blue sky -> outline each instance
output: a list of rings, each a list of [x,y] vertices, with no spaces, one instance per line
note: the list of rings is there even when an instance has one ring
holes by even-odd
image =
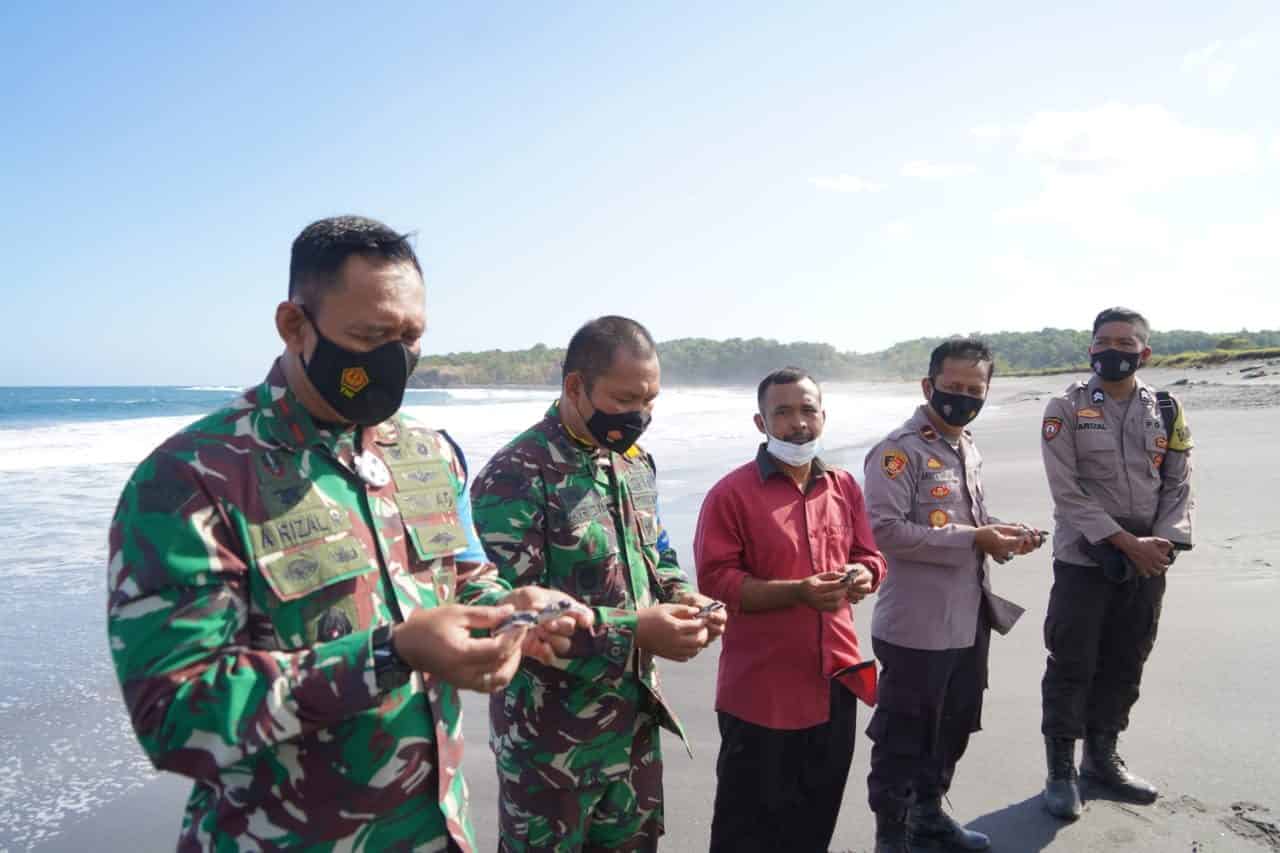
[[[1280,327],[1280,115],[1273,106],[1280,73],[1280,13],[1273,2],[1085,4],[1030,16],[1025,3],[881,4],[786,4],[455,4],[317,5],[185,4],[144,11],[126,4],[7,4],[0,8],[0,104],[7,128],[0,164],[0,225],[8,267],[3,289],[10,326],[0,340],[7,384],[247,383],[259,379],[280,347],[271,319],[286,286],[289,242],[308,221],[355,211],[415,233],[428,285],[428,352],[562,344],[585,318],[625,312],[647,323],[658,338],[756,336],[819,341],[863,352],[919,335],[1085,325],[1100,306],[1122,302],[1146,310],[1157,328]]]

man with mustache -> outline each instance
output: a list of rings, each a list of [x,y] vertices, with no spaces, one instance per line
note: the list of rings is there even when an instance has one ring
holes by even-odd
[[[700,588],[726,603],[733,619],[720,656],[716,703],[721,738],[710,849],[715,853],[825,853],[830,845],[853,756],[857,700],[875,702],[875,663],[862,660],[850,608],[876,589],[885,575],[885,563],[872,538],[862,494],[851,474],[827,464],[817,455],[826,418],[817,381],[798,368],[784,368],[767,375],[758,386],[755,426],[765,437],[753,460],[727,475],[708,492],[701,508],[694,545]]]

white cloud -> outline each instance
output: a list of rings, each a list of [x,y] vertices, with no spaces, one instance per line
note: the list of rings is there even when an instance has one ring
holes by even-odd
[[[882,234],[885,239],[892,240],[905,240],[913,236],[914,230],[908,222],[899,220],[891,222],[885,225],[882,230]]]
[[[1167,250],[1171,239],[1167,224],[1164,220],[1139,212],[1130,193],[1105,178],[1093,176],[1069,177],[1050,176],[1039,194],[1025,203],[998,212],[994,217],[997,224],[1039,223],[1058,226],[1080,239],[1100,246],[1140,248],[1150,250]]]
[[[1237,63],[1228,59],[1226,55],[1232,51],[1226,42],[1219,40],[1206,46],[1189,52],[1183,57],[1182,66],[1184,71],[1202,77],[1211,94],[1222,94],[1229,87],[1238,69]]]
[[[901,174],[906,177],[929,179],[939,179],[961,177],[975,174],[977,170],[973,164],[951,163],[938,163],[927,161],[909,161],[902,166]]]
[[[857,176],[843,174],[836,176],[817,177],[809,179],[811,183],[820,190],[846,193],[877,192],[881,190],[883,186]]]
[[[1160,105],[1128,105],[1112,103],[1090,110],[1075,112],[1043,112],[1035,114],[1021,130],[1018,152],[1040,161],[1050,173],[1064,176],[1101,177],[1139,189],[1157,188],[1179,178],[1235,175],[1250,172],[1258,162],[1259,140],[1248,134],[1199,128],[1188,125]]]
[[[1129,105],[1112,103],[1088,110],[1072,112],[1041,112],[1033,115],[1017,132],[1016,152],[1040,164],[1043,182],[1035,198],[996,213],[997,223],[1043,223],[1058,226],[1078,238],[1103,247],[1168,252],[1176,241],[1168,220],[1157,213],[1159,205],[1143,204],[1142,195],[1166,189],[1186,179],[1250,174],[1259,166],[1262,141],[1248,134],[1191,126],[1159,105]]]
[[[1001,294],[1035,293],[1037,310],[1067,316],[1080,311],[1080,304],[1139,304],[1149,307],[1153,321],[1162,328],[1238,328],[1240,305],[1250,305],[1250,320],[1271,327],[1280,315],[1280,299],[1273,290],[1280,274],[1280,206],[1252,214],[1252,205],[1219,204],[1239,188],[1254,194],[1260,182],[1274,179],[1273,156],[1280,157],[1280,139],[1226,129],[1200,127],[1158,105],[1111,104],[1081,111],[1036,113],[1007,133],[1002,147],[1039,169],[1039,182],[1024,201],[995,214],[996,226],[1036,224],[1040,229],[1000,229],[999,255],[991,258],[985,272]],[[1241,221],[1229,220],[1239,210]]]
[[[1257,222],[1249,223],[1221,223],[1208,226],[1196,237],[1182,247],[1182,255],[1185,260],[1205,269],[1221,269],[1239,264],[1248,266],[1269,262],[1280,266],[1280,209]]]
[[[977,139],[981,141],[993,141],[1001,139],[1008,133],[1007,129],[996,125],[983,125],[971,129],[971,134]]]

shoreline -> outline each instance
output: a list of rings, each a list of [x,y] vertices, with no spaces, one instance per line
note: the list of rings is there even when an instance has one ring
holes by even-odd
[[[1039,728],[1039,681],[1045,660],[1040,633],[1051,577],[1048,548],[993,570],[995,589],[1028,609],[1010,637],[994,638],[983,731],[975,734],[950,796],[956,818],[992,835],[994,849],[1016,851],[1267,852],[1268,839],[1280,838],[1280,764],[1275,763],[1273,710],[1280,702],[1280,642],[1272,625],[1273,604],[1280,592],[1280,530],[1272,502],[1257,498],[1280,492],[1280,447],[1275,445],[1272,407],[1280,406],[1280,376],[1246,381],[1225,369],[1187,371],[1174,368],[1143,371],[1142,378],[1157,387],[1170,387],[1186,404],[1196,446],[1197,544],[1171,571],[1159,636],[1122,750],[1133,768],[1160,786],[1164,795],[1154,806],[1138,808],[1087,795],[1087,811],[1077,824],[1060,824],[1045,813],[1038,801],[1045,769]],[[995,515],[1050,528],[1052,509],[1040,462],[1039,429],[1045,400],[1069,384],[1061,376],[995,377],[989,408],[973,427],[984,458],[985,484]],[[664,738],[667,833],[660,850],[682,853],[707,849],[719,738],[713,705],[717,648],[686,664],[663,663],[663,680],[696,754],[691,762],[672,736]],[[35,849],[133,851],[141,838],[168,848],[176,838],[190,783],[176,776],[159,775],[78,819],[70,819]],[[486,697],[464,694],[465,767],[481,851],[496,846],[496,774],[487,743]],[[860,735],[832,851],[866,851],[872,846],[873,822],[866,805],[866,776],[870,742]],[[723,472],[707,467],[663,513],[684,567],[694,575],[689,546],[702,494]],[[855,611],[855,623],[867,648],[871,598]],[[859,710],[858,728],[865,729],[871,710]],[[831,417],[854,420],[859,412],[842,410]],[[1182,378],[1205,380],[1205,384],[1171,385]],[[861,459],[840,460],[860,474]],[[916,383],[896,383],[908,395]],[[744,461],[755,447],[742,447]]]

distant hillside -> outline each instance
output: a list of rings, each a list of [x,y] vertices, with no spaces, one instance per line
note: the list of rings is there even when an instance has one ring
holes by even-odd
[[[784,343],[762,338],[718,340],[687,337],[659,343],[664,383],[702,385],[753,384],[771,370],[788,365],[802,366],[824,381],[883,380],[919,377],[925,371],[930,351],[944,338],[923,338],[897,343],[883,351],[871,353],[841,352],[829,344],[804,342]],[[411,381],[415,387],[506,385],[559,385],[564,350],[540,345],[521,351],[494,350],[423,357]],[[1046,329],[1035,332],[1000,332],[979,336],[992,346],[1000,373],[1036,373],[1083,369],[1090,336],[1088,330]],[[1280,330],[1220,334],[1180,330],[1153,333],[1152,349],[1157,356],[1221,352],[1224,357],[1241,350],[1280,347]]]

